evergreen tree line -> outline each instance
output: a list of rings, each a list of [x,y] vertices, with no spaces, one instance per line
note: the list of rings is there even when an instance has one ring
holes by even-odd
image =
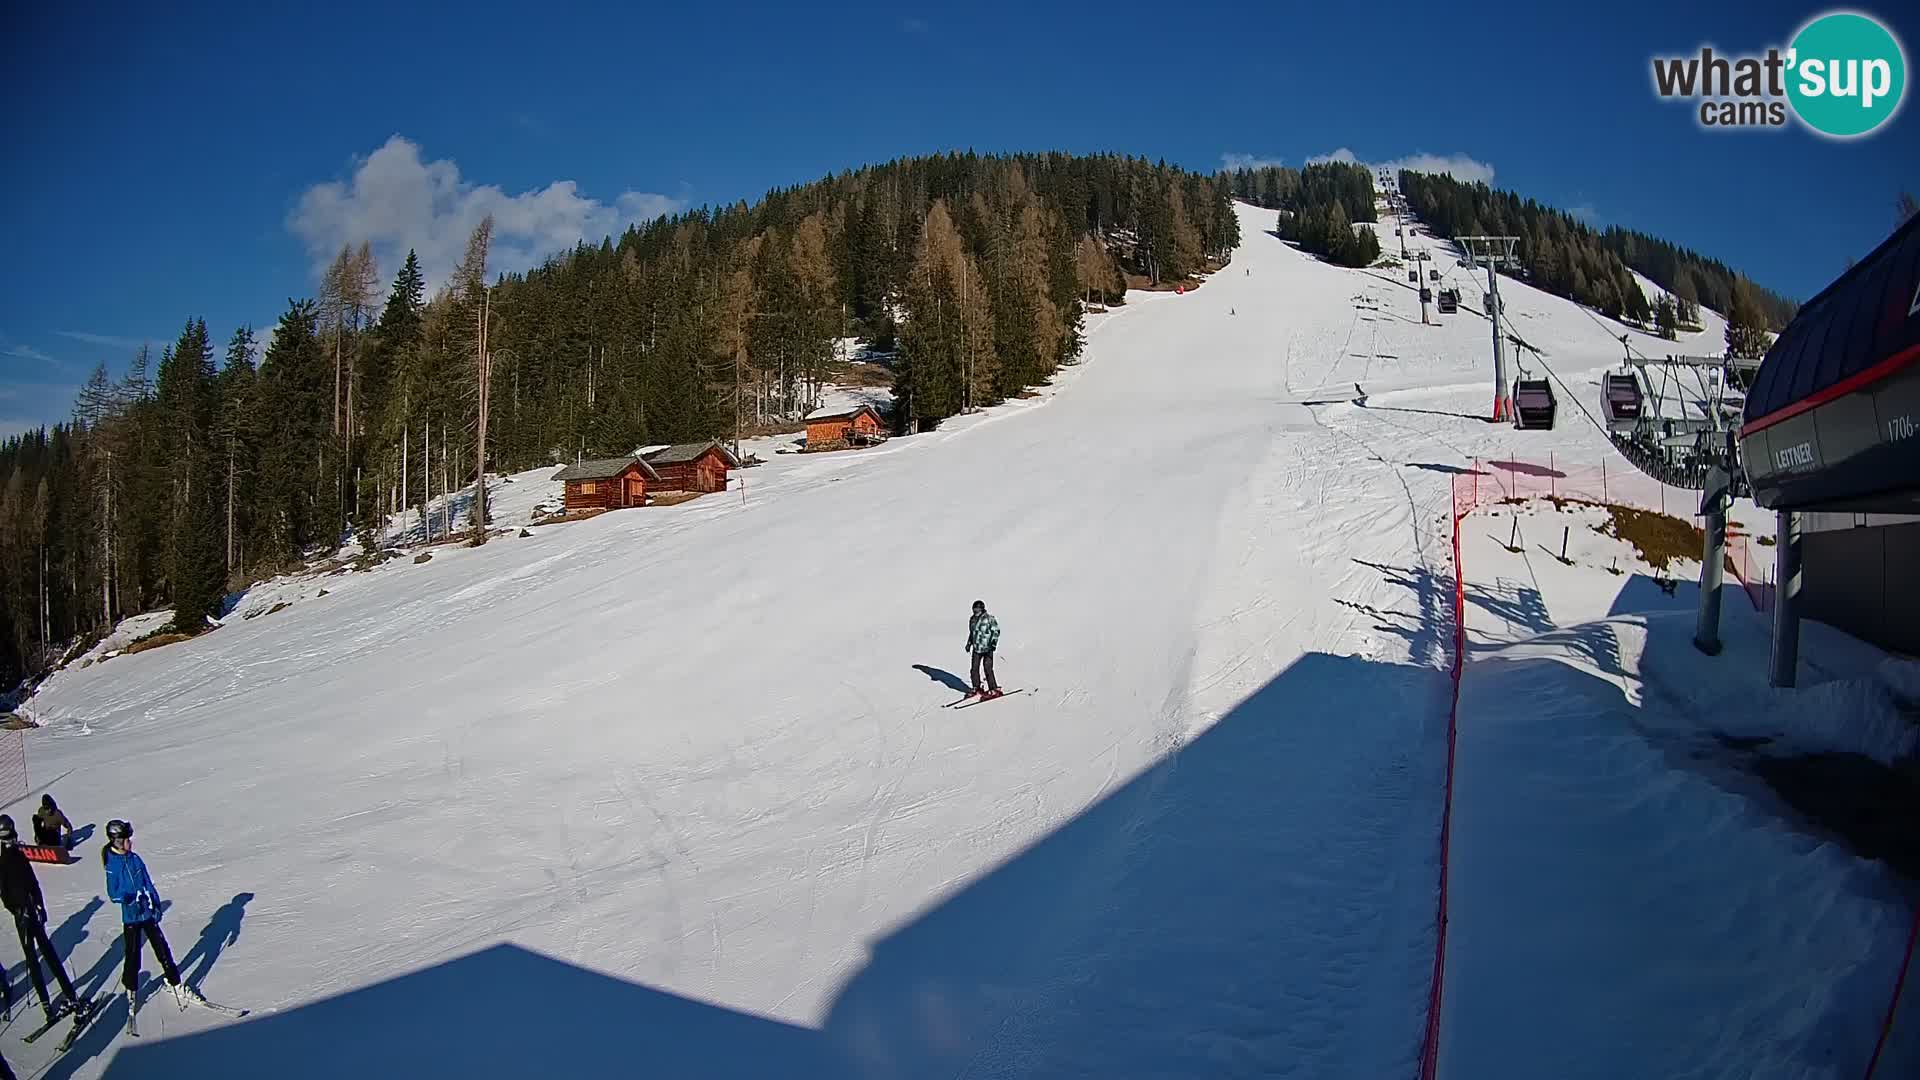
[[[1653,324],[1670,335],[1681,326],[1697,325],[1700,304],[1732,316],[1737,309],[1743,316],[1742,342],[1749,345],[1753,332],[1782,328],[1797,308],[1791,301],[1756,285],[1718,261],[1648,235],[1615,227],[1598,232],[1562,211],[1480,183],[1467,184],[1450,176],[1402,171],[1399,184],[1410,208],[1438,236],[1517,235],[1519,266],[1505,269],[1542,289],[1580,302],[1614,317]],[[1671,294],[1674,310],[1666,317],[1646,298],[1629,271],[1637,271]]]
[[[523,274],[489,275],[490,221],[481,223],[450,283],[432,295],[412,252],[380,298],[380,274],[368,247],[342,249],[313,297],[291,299],[260,352],[250,328],[234,331],[219,363],[205,322],[191,319],[156,360],[143,348],[117,381],[101,363],[79,396],[72,421],[0,442],[0,668],[13,677],[46,670],[62,643],[91,640],[126,615],[171,605],[178,633],[202,630],[234,586],[335,552],[354,534],[371,551],[398,514],[417,538],[451,533],[448,492],[460,494],[465,517],[485,523],[479,474],[632,451],[642,445],[728,437],[791,421],[816,404],[843,337],[863,337],[895,353],[896,424],[918,429],[1033,387],[1080,352],[1082,302],[1121,302],[1129,286],[1179,283],[1225,259],[1239,240],[1229,189],[1215,178],[1124,156],[966,154],[900,160],[769,193],[759,201],[660,217],[595,244],[584,243]]]
[[[1235,170],[1222,174],[1238,199],[1279,211],[1277,235],[1341,265],[1360,267],[1371,265],[1382,253],[1377,235],[1371,228],[1355,229],[1354,224],[1377,222],[1375,188],[1371,171],[1364,165],[1333,162],[1309,165],[1299,170],[1276,166]]]

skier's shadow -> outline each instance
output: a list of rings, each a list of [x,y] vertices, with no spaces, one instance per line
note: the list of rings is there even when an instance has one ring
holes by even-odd
[[[967,681],[952,673],[941,669],[922,664],[913,664],[914,669],[924,674],[929,678],[959,693],[966,693],[972,689]]]
[[[226,946],[237,942],[246,904],[255,898],[252,892],[241,892],[213,913],[196,942],[177,964],[183,982],[197,989]]]

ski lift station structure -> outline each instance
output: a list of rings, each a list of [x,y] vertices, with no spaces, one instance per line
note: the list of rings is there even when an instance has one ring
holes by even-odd
[[[1755,501],[1777,513],[1773,684],[1793,686],[1797,661],[1797,619],[1803,613],[1896,653],[1920,654],[1920,564],[1910,554],[1920,548],[1920,216],[1915,217],[1801,308],[1765,355],[1747,395],[1739,437]]]
[[[1668,355],[1660,358],[1634,354],[1625,336],[1621,338],[1628,351],[1621,368],[1602,378],[1601,412],[1612,441],[1641,469],[1673,486],[1700,488],[1708,469],[1718,464],[1738,478],[1740,471],[1736,450],[1729,461],[1729,442],[1744,404],[1742,389],[1758,369],[1761,360],[1731,356]]]

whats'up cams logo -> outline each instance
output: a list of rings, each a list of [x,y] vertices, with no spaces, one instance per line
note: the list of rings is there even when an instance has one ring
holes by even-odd
[[[1880,128],[1898,112],[1904,96],[1906,65],[1902,44],[1882,23],[1861,13],[1842,11],[1819,15],[1801,28],[1784,51],[1774,46],[1761,55],[1723,56],[1704,46],[1697,55],[1653,58],[1652,69],[1655,91],[1660,98],[1697,101],[1697,122],[1707,128],[1781,128],[1791,114],[1816,133],[1835,138],[1862,137]]]

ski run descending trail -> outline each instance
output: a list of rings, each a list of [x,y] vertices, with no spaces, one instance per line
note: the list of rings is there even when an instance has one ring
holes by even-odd
[[[1484,319],[1420,327],[1418,301],[1392,271],[1343,271],[1275,240],[1272,212],[1241,207],[1243,243],[1229,267],[1187,296],[1146,292],[1091,322],[1085,359],[1046,392],[865,452],[774,459],[749,473],[751,497],[710,496],[678,508],[619,513],[322,581],[330,593],[187,643],[60,674],[34,700],[33,768],[78,823],[128,816],[170,908],[166,925],[184,970],[215,999],[273,1012],[242,1023],[156,1008],[131,1048],[110,1013],[47,1076],[593,1075],[862,1077],[1409,1076],[1415,1066],[1431,967],[1446,704],[1449,466],[1535,436],[1478,422],[1489,398]],[[116,984],[119,929],[90,846],[77,865],[40,873],[81,988]],[[1509,308],[1540,340],[1578,343],[1562,374],[1600,371],[1620,345],[1580,308],[1515,285]],[[1027,691],[979,709],[943,709],[965,677],[964,628],[976,597],[1002,620],[1001,681]],[[1521,451],[1604,454],[1602,437],[1569,418]]]

